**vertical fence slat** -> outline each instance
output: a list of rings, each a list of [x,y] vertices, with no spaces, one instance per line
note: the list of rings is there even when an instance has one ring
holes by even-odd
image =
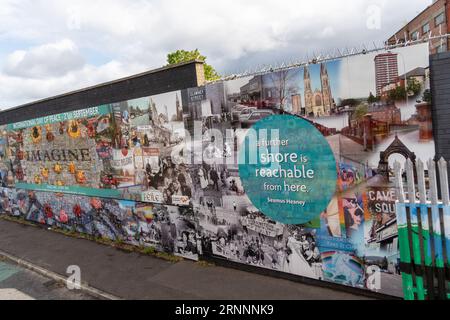
[[[427,202],[427,198],[425,180],[425,172],[424,163],[419,159],[417,162],[416,166],[417,170],[418,186],[419,196],[420,203],[426,204]]]
[[[431,200],[432,204],[431,208],[432,214],[432,226],[430,226],[430,232],[431,230],[433,235],[434,253],[433,259],[434,261],[433,266],[437,277],[439,298],[443,298],[443,292],[442,283],[445,282],[445,276],[443,279],[442,271],[444,266],[443,257],[443,249],[441,237],[441,229],[439,203],[438,198],[437,177],[436,166],[433,160],[432,162],[432,177],[430,177]]]
[[[413,275],[413,279],[415,279],[416,286],[417,300],[425,300],[425,291],[422,273],[418,271],[417,267],[422,265],[420,240],[421,230],[419,230],[418,211],[416,198],[415,177],[414,172],[415,170],[414,165],[411,159],[407,159],[406,165],[405,167],[407,175],[407,182],[409,205],[409,225],[408,227],[410,243],[412,254],[412,264],[414,272]]]
[[[401,165],[397,160],[394,164],[394,168],[395,180],[394,178],[397,197],[398,201],[403,204],[405,203],[405,197],[403,184],[402,173],[402,167]]]
[[[449,205],[450,203],[449,189],[448,176],[448,165],[447,160],[446,162],[444,158],[441,158],[438,163],[439,167],[440,180],[442,199],[442,201],[444,205]]]
[[[408,198],[410,205],[412,205],[416,203],[415,181],[414,176],[414,165],[410,159],[407,159],[405,168],[407,176],[407,182]]]
[[[449,236],[446,229],[447,229],[446,225],[448,225],[445,220],[447,211],[446,209],[450,202],[449,192],[448,175],[448,164],[443,157],[438,162],[439,169],[440,181],[442,200],[442,208],[439,212],[440,225],[440,231],[442,250],[442,258],[443,264],[441,272],[440,277],[445,279],[445,270],[446,264],[448,268],[449,250],[450,249],[447,245],[447,237]],[[439,287],[440,293],[442,299],[446,299],[448,294],[447,288],[450,288],[450,283],[448,283],[444,280],[442,284],[441,283]]]
[[[405,197],[403,185],[402,170],[401,164],[396,161],[394,165],[395,181],[398,201],[396,206],[398,231],[400,250],[400,259],[402,266],[401,270],[404,298],[406,300],[414,300],[415,297],[414,292],[414,283],[412,274],[403,268],[403,266],[411,266],[411,252],[409,242],[409,238],[408,223]]]
[[[430,159],[428,162],[429,178],[430,199],[432,205],[437,205],[438,203],[438,194],[437,179],[435,162],[434,161]]]
[[[448,184],[448,162],[447,165],[442,167],[441,187],[442,191],[443,199],[443,225],[445,244],[447,259],[446,258],[447,263],[446,267],[448,272],[450,273],[450,199],[449,194],[450,192]],[[447,299],[450,299],[450,283],[447,283]]]
[[[422,269],[425,282],[425,286],[428,290],[424,292],[424,296],[427,296],[428,292],[433,292],[434,283],[434,279],[431,267],[432,263],[431,252],[430,236],[428,224],[428,214],[427,197],[425,177],[425,167],[423,162],[419,159],[416,165],[418,191],[419,195],[420,209],[417,214],[418,218],[418,234],[421,254],[419,263]]]
[[[432,246],[432,263],[433,271],[436,271],[439,266],[440,262],[438,256],[441,255],[442,247],[439,237],[436,236],[436,226],[440,225],[439,218],[439,211],[438,207],[439,203],[438,198],[438,193],[437,176],[436,165],[434,161],[430,159],[428,164],[429,172],[430,195],[431,205],[429,217],[429,227],[431,238],[430,238]],[[433,293],[433,299],[434,297],[434,291]],[[436,275],[436,272],[433,274]]]
[[[437,163],[431,159],[427,162],[428,168],[428,182],[424,163],[420,160],[415,164],[408,158],[405,165],[407,195],[404,188],[401,164],[397,162],[394,164],[395,180],[395,186],[397,194],[397,217],[403,287],[406,300],[419,299],[450,299],[450,282],[447,283],[446,273],[450,265],[450,194],[448,178],[448,162],[441,158]],[[440,182],[441,201],[439,198],[438,174]],[[427,194],[427,181],[429,192]]]
[[[445,236],[445,240],[447,256],[447,262],[446,269],[449,274],[450,272],[450,205],[448,204],[443,206],[444,224]],[[450,301],[450,290],[448,290],[447,293],[447,299],[449,299]],[[447,283],[448,288],[450,288],[450,283]]]

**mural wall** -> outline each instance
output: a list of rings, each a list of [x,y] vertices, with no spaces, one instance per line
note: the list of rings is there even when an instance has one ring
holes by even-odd
[[[377,266],[382,271],[380,292],[402,296],[395,201],[392,178],[392,163],[400,157],[427,160],[434,152],[429,94],[428,48],[425,44],[411,47],[336,60],[283,71],[211,84],[207,86],[162,94],[8,125],[1,130],[0,143],[1,206],[2,212],[38,223],[147,246],[195,260],[202,256],[212,256],[277,271],[372,290],[369,267]],[[313,213],[314,219],[302,225],[289,225],[270,219],[250,201],[239,171],[238,155],[248,130],[263,119],[278,114],[289,114],[308,121],[327,139],[336,160],[336,192],[327,207],[321,212]]]

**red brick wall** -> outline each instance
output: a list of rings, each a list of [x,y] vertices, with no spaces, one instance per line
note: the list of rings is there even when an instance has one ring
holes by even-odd
[[[447,22],[443,25],[442,30],[443,33],[450,31],[450,25],[447,21],[450,21],[450,0],[438,0],[427,8],[417,16],[413,19],[404,27],[388,40],[388,44],[395,44],[395,36],[401,40],[405,40],[405,31],[407,36],[406,40],[412,40],[410,35],[416,31],[419,31],[419,38],[426,36],[423,32],[422,27],[429,21],[430,27],[430,31],[432,31],[433,35],[438,35],[440,31],[440,27],[435,25],[435,21],[434,19],[439,13],[446,9]],[[440,40],[436,40],[431,43],[430,53],[436,53],[437,48],[435,47],[440,44]],[[450,44],[447,42],[448,46]]]
[[[450,34],[450,0],[447,0],[446,4],[447,20],[446,18],[447,24],[447,33]],[[448,37],[447,42],[447,50],[450,51],[450,40]]]

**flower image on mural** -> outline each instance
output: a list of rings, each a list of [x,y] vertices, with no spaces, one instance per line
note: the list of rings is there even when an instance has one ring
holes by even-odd
[[[109,105],[87,109],[38,119],[21,123],[12,124],[7,127],[9,152],[15,178],[15,183],[17,187],[35,190],[60,191],[67,191],[80,194],[119,195],[113,190],[96,191],[106,186],[101,181],[102,175],[112,175],[112,169],[111,165],[114,127]],[[112,185],[107,187],[112,190]]]

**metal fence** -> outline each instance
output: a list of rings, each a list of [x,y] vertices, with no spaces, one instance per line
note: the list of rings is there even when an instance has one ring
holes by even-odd
[[[437,161],[429,160],[425,170],[425,164],[419,160],[415,163],[407,159],[404,170],[400,163],[396,162],[394,166],[397,197],[397,214],[400,249],[400,267],[402,274],[404,296],[406,300],[432,300],[436,299],[445,300],[450,299],[450,279],[449,275],[450,255],[450,204],[447,163],[444,159]],[[440,198],[438,184],[440,185]],[[406,187],[403,186],[406,180]]]

